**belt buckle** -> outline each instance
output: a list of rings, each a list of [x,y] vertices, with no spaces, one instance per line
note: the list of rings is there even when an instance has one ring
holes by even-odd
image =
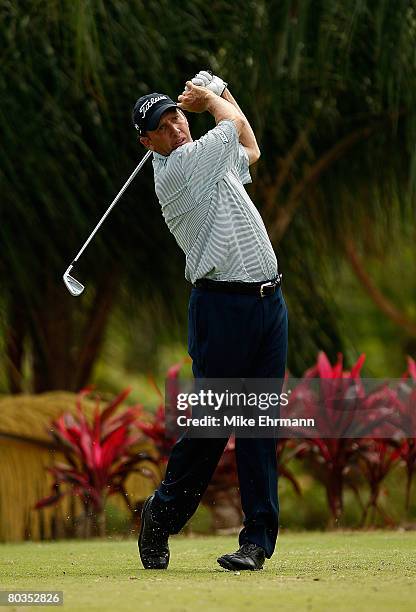
[[[263,283],[260,287],[260,295],[262,298],[265,297],[264,289],[267,287],[271,287],[275,286],[275,282],[274,284],[273,281],[269,281],[265,283]]]
[[[264,283],[260,286],[260,296],[263,298],[265,296],[264,292],[264,288],[269,287],[276,287],[280,286],[281,282],[282,274],[278,274],[278,275],[275,280]]]

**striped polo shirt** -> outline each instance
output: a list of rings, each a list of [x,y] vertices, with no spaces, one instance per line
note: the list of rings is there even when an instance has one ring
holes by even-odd
[[[221,281],[235,281],[252,282],[269,280],[277,276],[277,260],[261,216],[242,185],[251,182],[248,156],[244,148],[239,142],[235,124],[230,120],[224,120],[198,140],[180,146],[168,156],[153,153],[155,189],[166,224],[186,256],[185,278],[192,283],[203,277]]]

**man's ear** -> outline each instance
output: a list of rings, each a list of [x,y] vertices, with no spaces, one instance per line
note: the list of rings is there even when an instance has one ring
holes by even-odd
[[[150,139],[146,136],[141,136],[140,139],[139,138],[141,144],[146,148],[150,150],[154,151],[154,147]]]

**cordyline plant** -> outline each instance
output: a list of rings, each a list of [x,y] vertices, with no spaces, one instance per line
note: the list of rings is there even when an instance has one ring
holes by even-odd
[[[406,432],[412,432],[412,436],[403,437],[400,449],[400,456],[405,465],[406,471],[406,510],[409,511],[412,479],[416,469],[416,437],[413,435],[416,430],[416,362],[410,357],[408,357],[408,367],[397,390],[400,401],[401,421]],[[409,379],[413,384],[406,384]]]
[[[409,511],[412,478],[416,469],[416,439],[414,435],[416,428],[416,366],[415,361],[408,356],[408,367],[398,385],[394,389],[387,388],[381,389],[375,394],[381,402],[384,394],[384,404],[388,404],[394,408],[393,418],[391,422],[392,428],[390,438],[383,438],[379,437],[371,440],[363,440],[361,458],[362,472],[365,476],[370,489],[369,499],[363,510],[362,524],[365,524],[369,512],[372,511],[371,523],[374,523],[377,513],[383,518],[384,522],[391,525],[394,521],[386,513],[378,502],[383,481],[393,468],[402,460],[406,469],[406,510]],[[384,426],[382,432],[387,432]]]
[[[315,417],[319,412],[321,437],[306,439],[300,443],[297,452],[297,457],[307,457],[316,476],[325,487],[330,513],[330,526],[337,525],[343,510],[343,494],[346,486],[351,487],[364,510],[354,475],[354,470],[363,449],[362,438],[375,427],[374,421],[366,421],[367,415],[372,414],[370,408],[376,407],[377,403],[386,398],[381,391],[367,395],[360,381],[360,372],[366,356],[361,355],[350,371],[343,371],[343,356],[339,353],[337,362],[333,367],[324,353],[320,351],[316,365],[305,372],[303,380],[292,393],[289,404],[294,412],[300,409],[303,417]],[[350,390],[354,388],[355,405],[361,416],[359,423],[355,422],[357,438],[353,438],[348,433],[357,414],[357,410],[341,409],[345,406],[351,406]],[[319,400],[310,383],[313,378],[320,378],[320,398]]]
[[[365,526],[370,510],[371,510],[370,524],[374,524],[378,513],[385,524],[392,526],[394,523],[393,519],[386,513],[379,503],[382,483],[386,477],[401,459],[401,443],[393,438],[389,439],[375,438],[377,439],[370,439],[362,440],[360,444],[360,463],[362,467],[362,473],[365,477],[370,489],[369,499],[364,507],[361,522],[361,526]]]
[[[150,469],[139,465],[145,461],[156,462],[148,453],[134,451],[136,443],[144,437],[137,427],[137,420],[143,411],[141,406],[130,407],[115,415],[117,409],[130,392],[130,388],[125,389],[101,411],[99,405],[101,399],[97,397],[97,402],[91,423],[89,423],[81,404],[82,398],[89,394],[93,387],[87,387],[80,392],[77,401],[77,414],[65,413],[53,422],[49,432],[55,443],[56,450],[64,455],[66,462],[58,462],[47,470],[53,475],[52,495],[41,500],[34,507],[38,509],[58,503],[64,495],[76,495],[81,499],[84,509],[84,535],[89,537],[92,526],[99,535],[105,534],[105,520],[104,509],[107,498],[112,495],[121,494],[133,516],[136,508],[131,504],[125,486],[126,478],[133,472],[139,472],[149,478]]]
[[[398,386],[390,389],[386,382],[370,392],[366,391],[360,379],[360,372],[365,358],[362,354],[350,371],[343,371],[343,358],[339,353],[337,363],[333,367],[324,353],[320,353],[315,366],[305,372],[304,380],[291,394],[290,405],[295,413],[300,409],[304,417],[320,415],[320,437],[299,442],[296,452],[296,457],[308,459],[315,474],[325,487],[330,511],[330,527],[339,522],[343,508],[343,494],[346,486],[352,489],[362,510],[361,524],[374,523],[378,514],[386,524],[394,523],[380,505],[379,500],[383,481],[401,459],[404,463],[407,471],[406,508],[409,509],[411,483],[416,467],[416,439],[414,435],[416,428],[416,390],[414,384],[416,380],[416,363],[409,357],[407,370]],[[369,496],[366,502],[362,501],[358,483],[364,477],[369,489]],[[320,379],[320,401],[309,382],[314,378]],[[355,437],[350,437],[353,430]]]
[[[365,399],[363,403],[365,409],[369,409],[370,414],[378,413],[389,417],[380,419],[378,423],[373,420],[371,431],[373,437],[367,436],[359,440],[359,453],[357,465],[359,476],[364,477],[369,489],[368,500],[364,504],[357,488],[356,493],[362,509],[361,526],[364,526],[367,522],[371,525],[375,524],[378,514],[385,524],[392,526],[395,522],[384,510],[379,502],[383,482],[400,460],[401,455],[402,437],[400,433],[400,414],[403,410],[403,406],[398,396],[397,390],[389,388],[386,383],[382,383],[379,387],[373,390]],[[367,434],[364,429],[363,434]]]

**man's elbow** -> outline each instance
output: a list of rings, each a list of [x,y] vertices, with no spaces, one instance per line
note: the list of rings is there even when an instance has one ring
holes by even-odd
[[[249,157],[249,165],[251,165],[257,162],[261,156],[261,152],[258,146],[256,145],[250,149],[248,153]]]

